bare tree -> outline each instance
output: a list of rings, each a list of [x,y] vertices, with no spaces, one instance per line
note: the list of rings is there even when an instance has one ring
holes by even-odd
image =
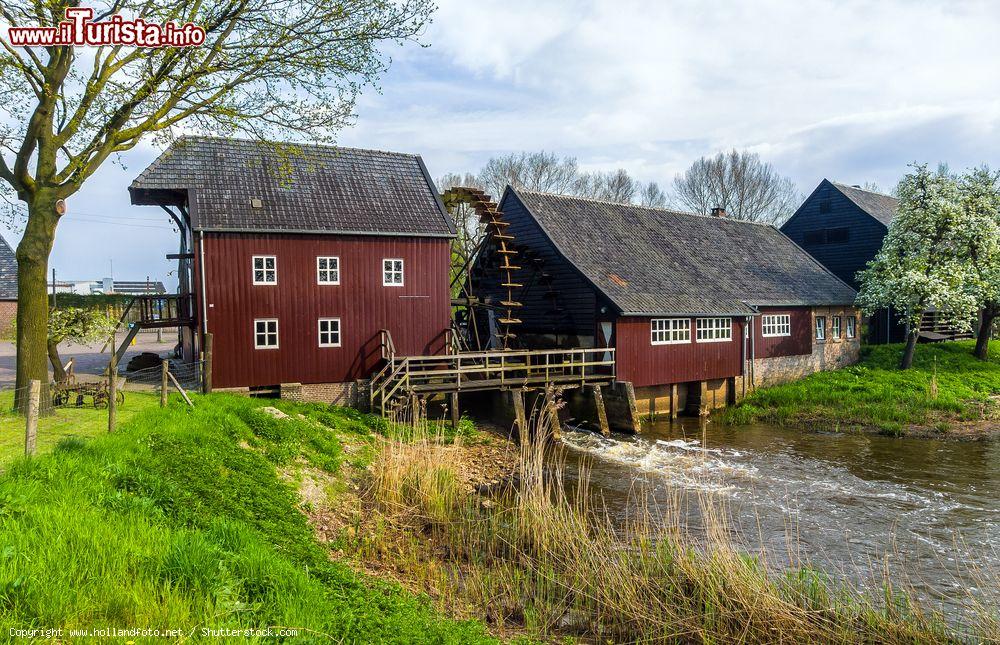
[[[311,140],[330,140],[337,129],[350,120],[360,88],[376,81],[389,64],[381,45],[413,39],[424,29],[434,8],[430,0],[343,1],[331,4],[328,0],[95,0],[86,3],[99,21],[110,21],[115,14],[140,17],[147,23],[190,23],[205,29],[203,46],[156,48],[108,45],[81,50],[65,45],[16,47],[0,39],[0,194],[20,201],[28,213],[25,231],[18,248],[17,388],[20,393],[31,378],[47,383],[47,265],[65,200],[75,194],[108,158],[131,149],[150,134],[168,138],[173,127],[222,134],[240,133],[259,139],[276,134]],[[42,27],[57,30],[68,9],[83,4],[76,0],[4,0],[0,5],[0,16],[10,27]]]
[[[794,211],[801,201],[802,197],[791,180],[782,176],[768,163],[761,160],[757,153],[733,150],[713,157],[703,157],[694,162],[688,170],[674,179],[674,198],[680,207],[702,214],[709,214],[712,208],[721,207],[727,209],[727,215],[735,219],[776,224],[783,223]]]
[[[643,206],[655,208],[665,208],[667,205],[667,197],[665,193],[661,188],[657,182],[649,182],[640,188],[638,198],[639,204]]]
[[[560,157],[553,153],[542,151],[532,153],[524,152],[507,154],[491,158],[483,167],[477,175],[478,184],[495,199],[499,199],[507,185],[545,192],[570,193],[579,175],[576,158],[570,157]]]
[[[587,173],[580,175],[573,187],[572,194],[580,196],[626,204],[632,203],[639,186],[637,182],[623,169],[618,169],[614,171]]]

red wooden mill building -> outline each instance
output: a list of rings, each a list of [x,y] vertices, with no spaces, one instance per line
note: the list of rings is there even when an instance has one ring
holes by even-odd
[[[505,262],[493,245],[485,247],[472,274],[473,290],[483,298],[499,300],[507,293],[498,280],[518,283],[517,343],[525,347],[597,347],[614,351],[617,381],[632,384],[640,414],[698,413],[733,401],[752,387],[789,380],[856,361],[859,349],[858,312],[852,307],[857,293],[772,226],[726,219],[724,210],[705,216],[508,188],[500,205],[520,266],[509,279],[491,268]],[[492,313],[477,316],[480,329],[498,328]]]
[[[215,389],[274,390],[282,387],[308,399],[353,402],[356,381],[369,377],[384,361],[383,330],[388,330],[398,355],[444,354],[451,317],[449,286],[450,242],[456,231],[419,156],[415,155],[311,145],[285,149],[244,140],[186,137],[177,141],[133,181],[129,189],[132,203],[166,208],[181,228],[180,293],[189,301],[191,326],[184,335],[183,350],[189,361],[201,351],[205,334],[213,335],[212,385]]]
[[[187,137],[178,140],[131,183],[132,204],[158,206],[169,212],[181,230],[178,296],[143,302],[144,326],[180,324],[184,359],[195,360],[212,338],[212,387],[374,407],[379,412],[446,394],[456,410],[458,393],[572,388],[627,404],[623,426],[638,429],[637,415],[696,413],[733,400],[752,387],[855,361],[859,347],[854,292],[772,226],[509,189],[499,205],[476,189],[454,189],[447,196],[470,204],[485,225],[487,236],[471,266],[454,283],[450,278],[450,246],[456,228],[419,156],[327,146],[289,146],[219,138]]]

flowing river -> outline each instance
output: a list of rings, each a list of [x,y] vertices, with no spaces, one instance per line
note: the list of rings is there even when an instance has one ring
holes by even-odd
[[[872,584],[873,574],[887,568],[894,582],[909,585],[916,595],[956,616],[975,601],[995,603],[1000,582],[1000,441],[962,442],[801,431],[763,425],[727,427],[690,420],[649,424],[641,436],[617,435],[607,438],[583,430],[564,433],[570,476],[575,462],[588,457],[591,487],[615,519],[623,521],[634,507],[639,488],[657,505],[680,508],[681,521],[696,535],[704,531],[704,499],[728,509],[730,534],[746,549],[765,552],[771,565],[813,566],[862,587]]]

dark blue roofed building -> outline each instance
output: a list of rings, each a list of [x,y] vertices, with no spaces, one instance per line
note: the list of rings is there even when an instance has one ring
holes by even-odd
[[[880,249],[899,202],[890,196],[824,179],[787,222],[780,228],[784,233],[836,276],[856,289],[860,288],[857,275],[875,256]],[[905,329],[891,311],[880,311],[867,320],[867,340],[871,343],[902,342],[905,338]]]

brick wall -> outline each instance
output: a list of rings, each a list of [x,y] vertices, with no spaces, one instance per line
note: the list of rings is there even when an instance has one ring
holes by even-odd
[[[13,321],[17,311],[17,300],[7,300],[5,301],[0,301],[0,338],[5,338],[13,335]]]

